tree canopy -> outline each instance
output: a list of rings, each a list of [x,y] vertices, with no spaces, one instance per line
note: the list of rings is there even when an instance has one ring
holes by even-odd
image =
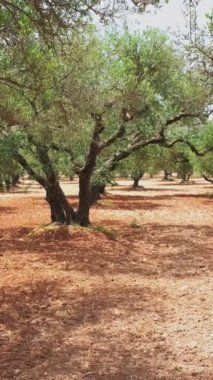
[[[206,76],[197,66],[187,66],[185,57],[182,52],[178,52],[165,34],[156,29],[148,29],[142,33],[130,33],[125,27],[122,32],[112,31],[103,37],[98,34],[95,27],[88,18],[91,11],[105,17],[110,10],[105,4],[106,9],[98,2],[73,2],[71,7],[69,2],[37,2],[31,1],[24,5],[22,1],[2,1],[0,10],[2,30],[0,68],[1,66],[0,89],[1,144],[8,147],[1,152],[2,160],[8,160],[16,166],[16,171],[24,170],[44,187],[47,193],[47,200],[50,206],[52,221],[69,223],[76,221],[83,225],[89,225],[89,211],[91,203],[91,184],[103,183],[120,162],[139,151],[154,145],[169,149],[180,143],[186,143],[187,147],[199,155],[200,144],[195,137],[206,135],[201,133],[208,120],[209,105],[212,100],[211,86],[207,85]],[[72,208],[60,187],[59,178],[61,171],[79,176],[79,206],[77,211]],[[114,11],[128,5],[124,1],[116,2]],[[133,2],[135,6],[144,6],[150,3],[160,4],[159,2]],[[211,152],[212,146],[205,143],[203,148]],[[11,29],[7,26],[11,20]]]

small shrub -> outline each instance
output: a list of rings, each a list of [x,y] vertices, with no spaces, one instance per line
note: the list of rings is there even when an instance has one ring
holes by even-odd
[[[110,239],[112,240],[116,240],[116,239],[118,235],[116,231],[110,228],[105,227],[105,226],[100,225],[93,228],[96,232],[98,232],[102,233]]]
[[[138,223],[139,222],[135,219],[131,222],[130,226],[131,228],[135,228],[135,229],[143,227]]]

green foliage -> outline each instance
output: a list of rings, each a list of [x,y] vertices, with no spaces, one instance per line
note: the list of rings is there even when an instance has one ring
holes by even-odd
[[[139,177],[141,176],[142,177],[144,173],[149,173],[147,174],[153,175],[158,173],[160,169],[159,164],[159,162],[161,158],[161,149],[157,146],[149,146],[147,147],[142,149],[133,154],[126,160],[120,163],[118,170],[121,175],[125,177],[131,176],[133,178]]]
[[[136,33],[131,35],[128,31],[124,31],[123,35],[118,36],[117,33],[110,36],[107,48],[108,56],[110,64],[110,76],[114,84],[114,88],[118,89],[117,94],[124,105],[128,104],[135,114],[145,115],[151,106],[155,114],[159,117],[159,113],[165,106],[165,101],[169,102],[172,98],[178,77],[180,78],[180,74],[181,62],[174,50],[166,35],[157,30],[149,29],[142,34]]]
[[[201,175],[205,175],[208,177],[213,177],[213,121],[209,121],[203,129],[199,131],[199,133],[195,136],[194,137],[194,142],[201,152],[205,150],[209,150],[209,152],[203,156],[199,157],[197,157],[195,161],[195,165],[197,172]]]
[[[209,32],[210,32],[212,36],[213,34],[213,9],[211,9],[210,13],[209,13],[206,15],[208,23]]]
[[[122,123],[122,108],[126,108],[133,116],[133,120],[126,125],[126,133],[100,154],[95,167],[103,167],[101,173],[97,170],[93,177],[93,183],[104,183],[112,180],[112,176],[107,169],[109,158],[119,150],[125,149],[134,139],[137,134],[145,140],[155,137],[167,120],[183,112],[201,112],[206,106],[209,91],[203,85],[199,74],[193,71],[187,72],[181,55],[177,53],[165,34],[155,29],[150,29],[142,33],[131,34],[126,29],[122,34],[112,33],[102,40],[97,35],[94,26],[88,25],[82,34],[72,31],[72,43],[61,45],[58,41],[52,46],[45,44],[43,40],[35,37],[35,26],[28,25],[23,18],[20,30],[22,43],[3,47],[0,63],[4,79],[0,81],[0,118],[3,129],[8,125],[16,125],[16,131],[22,131],[22,142],[15,144],[15,148],[20,151],[38,174],[45,175],[45,169],[39,160],[38,146],[42,144],[47,148],[51,166],[57,176],[73,174],[84,166],[95,124],[93,115],[102,114],[104,127],[100,139],[105,141],[112,136]],[[136,153],[118,168],[120,172],[134,175],[145,171],[153,174],[158,172],[161,150],[153,146]],[[198,128],[190,118],[186,121],[180,121],[167,127],[166,134],[169,138],[187,135],[189,128],[194,129]]]
[[[20,135],[16,133],[12,134],[10,134],[10,135],[0,139],[0,183],[1,187],[5,186],[8,191],[11,185],[12,185],[11,180],[15,175],[16,175],[20,176],[23,172],[22,168],[20,167],[18,163],[14,160],[13,155],[14,148],[19,144],[20,144]]]

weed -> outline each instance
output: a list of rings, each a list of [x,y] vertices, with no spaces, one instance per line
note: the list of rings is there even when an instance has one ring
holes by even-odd
[[[137,219],[136,219],[132,220],[132,221],[130,225],[131,228],[136,228],[134,229],[138,228],[141,228],[142,226],[138,223]]]
[[[117,236],[118,235],[116,231],[110,228],[108,228],[102,225],[98,225],[98,226],[93,227],[93,230],[97,232],[102,233],[110,239],[112,240],[116,240]]]

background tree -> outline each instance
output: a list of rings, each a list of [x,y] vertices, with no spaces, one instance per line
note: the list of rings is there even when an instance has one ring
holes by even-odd
[[[174,52],[171,45],[167,44],[167,38],[156,31],[151,30],[144,33],[141,39],[136,35],[128,35],[128,31],[120,39],[111,37],[110,46],[110,55],[115,57],[115,65],[111,65],[112,75],[116,83],[114,86],[117,92],[117,96],[123,103],[127,102],[130,114],[134,115],[134,119],[130,124],[119,145],[121,149],[116,155],[112,155],[111,159],[102,164],[103,168],[102,173],[106,176],[107,166],[109,170],[113,170],[119,161],[129,156],[133,150],[137,149],[153,136],[162,136],[161,144],[166,135],[171,138],[182,136],[186,136],[189,128],[193,129],[195,127],[202,124],[195,115],[199,116],[201,108],[206,104],[208,95],[206,90],[203,86],[201,76],[194,71],[185,73],[181,68],[181,60]],[[136,142],[129,145],[129,149],[122,149],[122,141],[125,145],[127,140]],[[151,140],[149,144],[160,143],[160,139],[156,142]],[[175,117],[170,119],[168,115],[172,115]],[[189,116],[195,116],[194,121]],[[198,86],[195,87],[195,81]]]
[[[0,140],[0,186],[2,190],[10,191],[10,189],[18,184],[20,176],[24,173],[20,166],[13,158],[13,150],[14,142],[9,139],[6,140]]]
[[[192,140],[193,142],[193,146],[192,148],[194,153],[194,163],[195,169],[199,175],[203,176],[206,180],[212,183],[213,171],[213,123],[212,121],[208,121],[205,127],[196,134]],[[193,150],[194,146],[197,148]]]
[[[152,175],[159,173],[159,163],[161,150],[158,145],[151,146],[151,145],[141,150],[140,149],[136,152],[132,154],[129,158],[121,162],[118,166],[117,170],[122,176],[126,177],[130,176],[133,180],[132,189],[144,189],[144,187],[138,184],[143,177],[145,173]]]

